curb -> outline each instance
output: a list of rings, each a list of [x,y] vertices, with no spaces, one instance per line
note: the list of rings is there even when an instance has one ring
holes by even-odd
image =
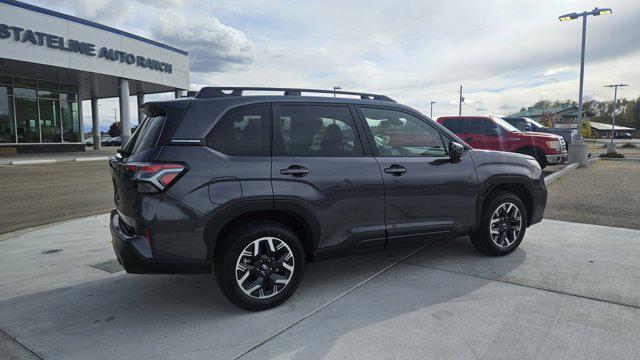
[[[579,167],[579,163],[573,163],[568,165],[564,168],[551,174],[545,178],[545,184],[549,185],[551,183],[567,173]]]
[[[105,157],[82,157],[74,158],[73,161],[75,162],[79,162],[98,161],[102,161],[109,160],[109,157],[103,156]]]
[[[631,162],[640,162],[640,158],[601,158],[601,160],[610,161],[614,161]]]
[[[10,162],[10,165],[26,165],[41,164],[56,163],[56,159],[36,159],[32,160],[14,160]]]
[[[562,176],[574,170],[579,167],[579,163],[573,163],[568,165],[564,168],[546,177],[545,178],[545,184],[549,184],[553,182]],[[600,160],[600,158],[590,158],[592,159],[588,159],[588,163],[591,164],[596,162]]]

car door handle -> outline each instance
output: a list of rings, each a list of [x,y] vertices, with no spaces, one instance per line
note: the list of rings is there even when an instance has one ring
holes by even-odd
[[[395,176],[400,176],[407,172],[406,168],[396,164],[394,164],[389,167],[384,169],[384,172],[388,174],[391,174]]]
[[[310,171],[306,168],[302,166],[296,165],[292,165],[285,169],[281,169],[280,172],[283,175],[290,175],[296,177],[302,177],[308,174],[309,174]]]
[[[466,137],[465,140],[465,141],[469,142],[467,141],[473,141],[473,138],[471,137]]]

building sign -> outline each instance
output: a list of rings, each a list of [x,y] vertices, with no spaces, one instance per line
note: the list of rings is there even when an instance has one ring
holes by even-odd
[[[67,40],[60,36],[31,30],[15,26],[11,26],[0,23],[0,39],[12,39],[17,42],[26,43],[30,43],[37,46],[45,46],[49,48],[85,55],[91,57],[103,58],[112,61],[117,61],[131,65],[167,73],[172,73],[172,64],[141,56],[111,48],[103,47],[96,49],[95,44],[80,41],[72,39]]]

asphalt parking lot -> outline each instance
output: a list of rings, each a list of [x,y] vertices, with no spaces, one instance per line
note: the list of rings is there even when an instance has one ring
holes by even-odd
[[[438,358],[473,359],[637,359],[640,352],[640,265],[636,259],[640,249],[640,231],[549,220],[530,228],[521,247],[508,257],[492,258],[478,254],[465,237],[399,249],[388,255],[375,253],[311,264],[297,293],[283,306],[260,313],[243,312],[226,301],[209,276],[132,275],[121,272],[110,273],[91,266],[114,258],[108,239],[107,214],[44,227],[0,242],[0,329],[8,335],[0,338],[1,349],[23,349],[22,358],[69,359],[236,359]]]
[[[96,214],[104,213],[111,210],[113,206],[113,191],[107,161],[95,161],[93,162],[63,162],[52,164],[18,165],[0,165],[0,193],[2,193],[2,204],[14,204],[14,206],[0,206],[0,234],[64,220]]]

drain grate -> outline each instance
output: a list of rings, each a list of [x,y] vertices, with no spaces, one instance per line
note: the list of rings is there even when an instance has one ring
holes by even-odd
[[[90,265],[90,266],[110,273],[114,273],[125,270],[124,269],[120,264],[117,259],[114,259]]]

